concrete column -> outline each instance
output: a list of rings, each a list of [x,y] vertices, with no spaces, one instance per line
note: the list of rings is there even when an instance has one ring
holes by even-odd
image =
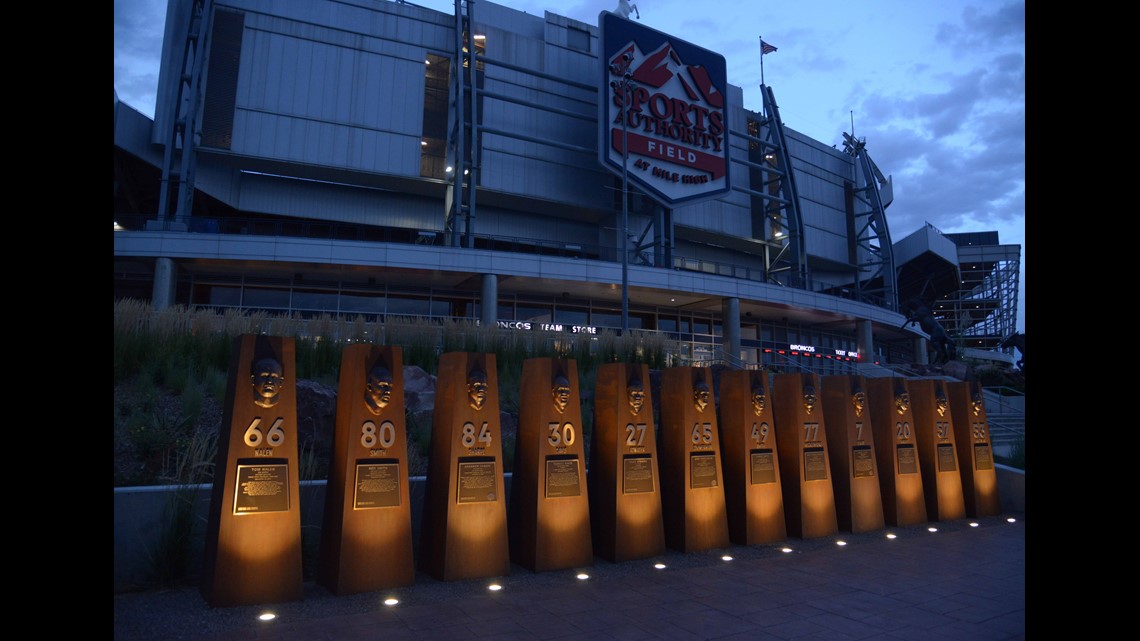
[[[860,363],[865,364],[873,364],[875,355],[872,332],[872,325],[871,321],[863,320],[856,323],[856,342],[857,348],[860,358]]]
[[[725,298],[722,304],[722,310],[723,346],[725,351],[731,355],[734,360],[740,358],[741,344],[740,309],[740,302],[738,298]]]
[[[925,365],[928,364],[928,356],[927,339],[920,337],[915,337],[913,341],[914,363]]]
[[[497,276],[494,274],[484,274],[482,278],[482,290],[480,304],[480,321],[482,326],[487,327],[495,327],[497,320]]]
[[[152,293],[152,310],[160,311],[171,307],[174,303],[176,287],[176,269],[172,259],[160,256],[156,261],[155,267],[154,282]]]

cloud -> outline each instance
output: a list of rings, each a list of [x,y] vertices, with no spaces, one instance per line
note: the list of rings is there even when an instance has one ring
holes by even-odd
[[[1003,5],[995,10],[986,12],[972,6],[966,7],[962,13],[962,25],[943,23],[936,33],[936,42],[957,49],[965,49],[981,47],[990,48],[996,45],[1024,45],[1025,23],[1025,2],[1014,2]]]
[[[114,0],[114,87],[121,101],[153,118],[159,71],[159,64],[165,28],[166,3],[154,0]]]

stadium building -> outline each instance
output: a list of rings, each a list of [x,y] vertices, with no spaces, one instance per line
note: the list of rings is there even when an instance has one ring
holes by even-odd
[[[159,310],[174,305],[320,315],[467,319],[520,331],[566,333],[636,330],[666,333],[683,344],[686,359],[846,373],[874,364],[927,362],[924,331],[907,322],[918,302],[927,305],[960,346],[1009,361],[998,345],[1015,328],[1020,246],[999,244],[996,232],[946,235],[929,226],[894,244],[887,225],[893,185],[874,163],[863,140],[846,135],[841,149],[784,127],[772,87],[762,86],[763,111],[745,110],[742,91],[725,77],[723,57],[608,11],[593,25],[548,12],[539,17],[493,3],[457,0],[453,14],[388,0],[169,0],[154,119],[115,99],[115,298],[145,299]]]

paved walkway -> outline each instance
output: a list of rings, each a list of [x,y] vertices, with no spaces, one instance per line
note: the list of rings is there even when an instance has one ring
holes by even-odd
[[[210,608],[195,588],[115,595],[115,641],[229,641],[247,639],[283,641],[434,640],[520,641],[685,640],[710,639],[831,641],[857,639],[932,641],[995,641],[1025,639],[1025,522],[1023,513],[813,539],[685,554],[670,551],[661,557],[615,564],[602,559],[583,569],[535,573],[516,565],[509,576],[497,580],[502,590],[488,591],[489,579],[441,583],[420,571],[413,586],[389,591],[337,597],[316,584],[306,583],[302,601],[256,607]],[[270,610],[278,616],[262,622],[257,615]],[[394,606],[382,604],[389,595],[401,601]],[[578,571],[589,573],[589,579],[576,579]]]

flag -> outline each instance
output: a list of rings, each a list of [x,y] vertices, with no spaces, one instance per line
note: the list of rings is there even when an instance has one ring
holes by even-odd
[[[761,45],[762,55],[775,52],[777,51],[777,47],[771,45],[765,42],[761,38]]]

